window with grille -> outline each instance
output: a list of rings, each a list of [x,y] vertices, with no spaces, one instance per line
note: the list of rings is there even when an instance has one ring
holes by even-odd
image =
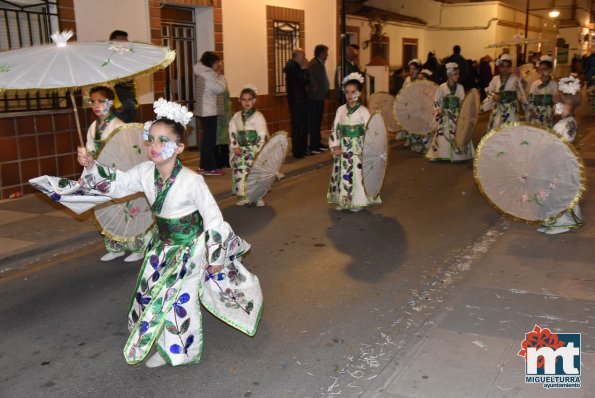
[[[59,29],[59,23],[57,5],[57,0],[8,1],[0,0],[0,51],[10,50],[38,45],[46,44],[51,42],[50,35]],[[0,95],[0,112],[25,111],[64,108],[68,107],[68,102],[63,95],[34,92],[24,93],[25,94],[4,93]]]
[[[292,57],[292,51],[300,46],[300,23],[274,20],[273,25],[274,64],[274,94],[282,94],[286,93],[285,77],[283,71],[286,64]]]

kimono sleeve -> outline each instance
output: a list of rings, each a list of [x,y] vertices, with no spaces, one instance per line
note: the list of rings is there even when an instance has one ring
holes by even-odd
[[[224,221],[223,217],[219,208],[208,187],[201,176],[196,175],[196,179],[192,189],[193,202],[200,213],[203,220],[208,265],[217,266],[223,265],[233,247],[232,246],[237,240],[236,236],[228,223]]]
[[[230,148],[238,148],[239,146],[235,137],[235,133],[237,133],[237,125],[236,121],[238,117],[239,113],[238,111],[230,120],[229,123],[229,130],[228,128],[229,136]]]
[[[81,179],[83,180],[86,186],[92,187],[100,190],[112,198],[119,198],[131,195],[139,192],[143,192],[143,188],[141,183],[143,179],[144,169],[146,169],[146,164],[144,163],[138,165],[125,172],[120,170],[103,165],[95,161],[93,168],[89,170],[84,169]]]
[[[260,150],[266,142],[269,136],[269,133],[267,125],[266,120],[262,114],[259,114],[259,116],[257,128],[257,132],[259,136],[259,145],[258,143],[259,148],[258,149]]]
[[[444,93],[443,86],[441,86],[436,90],[434,100],[434,109],[437,110],[441,109],[441,103],[443,96],[444,98]]]
[[[486,93],[489,94],[493,94],[498,92],[499,90],[499,80],[500,80],[498,76],[494,76],[490,82],[486,90]]]
[[[340,116],[342,107],[339,107],[336,112],[336,115],[331,129],[331,133],[329,137],[329,147],[333,148],[334,147],[340,147],[340,141],[338,135],[338,129],[340,122]]]
[[[93,122],[88,129],[87,133],[87,137],[85,145],[86,148],[89,153],[94,153],[95,151],[94,135],[95,129],[95,123],[97,122]]]

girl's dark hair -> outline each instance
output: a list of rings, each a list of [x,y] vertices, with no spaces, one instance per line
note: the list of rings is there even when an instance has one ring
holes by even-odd
[[[247,93],[251,95],[252,95],[252,97],[256,99],[257,98],[257,94],[256,93],[253,89],[249,87],[244,87],[246,88],[243,88],[240,94],[240,98],[245,94]]]
[[[409,66],[413,65],[418,71],[421,71],[422,67],[418,62],[411,62],[407,65]]]
[[[539,63],[540,65],[544,65],[548,67],[549,69],[553,69],[553,63],[551,61],[545,60],[541,60],[543,61],[539,61]]]
[[[175,134],[178,140],[178,142],[183,142],[185,137],[185,128],[182,124],[171,119],[165,118],[159,118],[152,124],[154,125],[158,124],[162,124],[167,126],[171,128],[173,133]]]
[[[200,59],[200,62],[204,65],[210,68],[217,62],[220,61],[220,57],[215,52],[211,51],[207,51],[202,54],[202,55]]]
[[[344,87],[347,87],[349,85],[354,85],[358,88],[356,89],[361,92],[363,88],[363,84],[358,80],[352,79],[353,80],[348,80],[344,85]]]
[[[90,96],[95,93],[99,93],[109,100],[114,100],[114,93],[112,89],[108,87],[104,86],[96,86],[91,88],[89,92],[89,96]]]

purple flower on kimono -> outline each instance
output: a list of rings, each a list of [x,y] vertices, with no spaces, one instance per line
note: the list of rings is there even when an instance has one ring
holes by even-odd
[[[357,162],[359,163],[357,163],[357,168],[360,169],[362,169],[362,163]]]
[[[347,181],[351,180],[350,179],[350,175],[348,174],[344,174],[342,178]]]
[[[57,194],[58,193],[54,193],[49,197],[53,200],[57,202],[61,200],[61,195]]]
[[[183,293],[185,294],[180,295],[176,301],[174,302],[173,307],[176,314],[178,317],[182,318],[186,317],[187,313],[187,312],[183,306],[182,308],[182,304],[187,303],[190,299],[190,295],[187,293]]]
[[[159,257],[156,255],[151,255],[149,259],[150,264],[155,271],[152,275],[152,277],[151,278],[153,282],[157,282],[158,278],[159,280],[160,275],[159,271],[165,266],[165,262],[159,263]]]
[[[193,343],[194,341],[194,337],[193,335],[189,335],[185,342],[183,347],[177,344],[174,344],[170,346],[170,352],[176,354],[180,354],[182,353],[187,354],[188,350]]]
[[[149,323],[146,321],[142,321],[140,325],[139,330],[141,336],[145,334],[149,328]]]
[[[148,305],[151,300],[151,297],[145,296],[139,292],[137,292],[135,299],[136,301],[140,306],[142,310],[144,310],[146,306],[147,305]]]

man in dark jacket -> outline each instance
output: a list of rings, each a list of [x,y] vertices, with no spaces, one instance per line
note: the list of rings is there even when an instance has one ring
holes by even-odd
[[[293,51],[292,58],[289,60],[284,68],[287,98],[290,112],[291,124],[292,151],[295,158],[304,158],[307,150],[307,115],[306,88],[308,84],[309,77],[308,70],[308,62],[303,49],[298,48]]]
[[[344,77],[354,72],[361,73],[361,71],[357,63],[357,61],[359,54],[359,46],[355,44],[350,44],[346,46],[346,58],[345,62],[346,68],[346,72],[344,76],[342,76],[341,71],[341,65],[339,64],[336,71],[335,76],[335,94],[337,102],[341,104],[345,104],[345,101],[341,87],[342,87],[342,81]]]
[[[135,121],[137,104],[136,93],[136,87],[133,80],[125,81],[115,84],[114,88],[117,96],[122,106],[114,112],[117,117],[126,123],[131,123]],[[110,34],[109,41],[128,41],[128,33],[121,30],[115,30]]]
[[[310,60],[308,69],[309,71],[309,80],[307,88],[307,97],[309,137],[309,149],[311,153],[320,153],[324,150],[328,150],[328,146],[321,145],[321,127],[324,109],[324,102],[328,97],[330,89],[328,76],[325,67],[325,63],[328,57],[328,47],[320,44],[315,47],[314,57]]]

